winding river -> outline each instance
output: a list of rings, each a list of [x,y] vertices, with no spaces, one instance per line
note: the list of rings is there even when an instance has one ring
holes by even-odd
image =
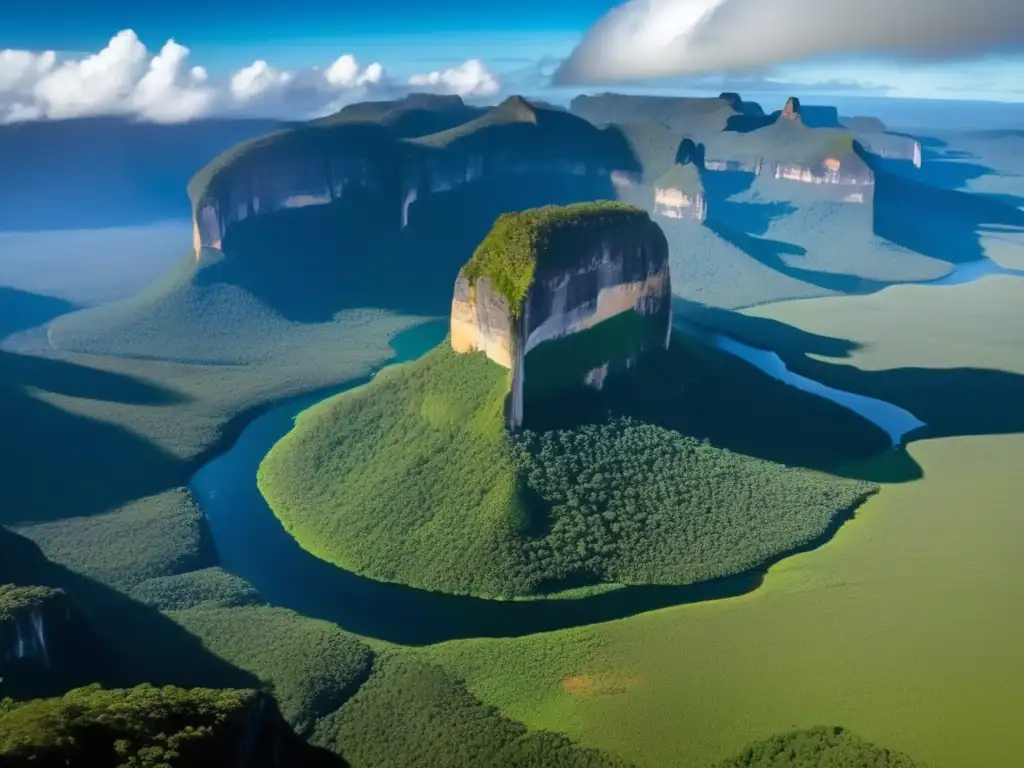
[[[372,375],[327,392],[322,391],[283,402],[250,423],[230,450],[208,463],[192,477],[191,485],[208,521],[223,567],[250,582],[269,602],[311,617],[327,620],[357,634],[412,646],[468,637],[515,637],[622,618],[658,608],[736,596],[758,588],[770,563],[745,573],[688,586],[629,586],[585,597],[503,601],[442,594],[366,579],[319,559],[303,550],[280,524],[256,488],[257,467],[275,443],[292,428],[297,414],[324,398],[368,382]],[[678,322],[680,329],[707,343],[746,360],[774,378],[847,407],[884,429],[898,448],[905,435],[924,424],[912,414],[887,402],[837,390],[790,372],[776,353],[748,346],[724,335]],[[443,340],[448,321],[435,321],[408,330],[393,338],[394,362],[412,361]],[[955,285],[1005,271],[991,264],[969,263],[930,285]],[[812,550],[830,539],[847,518],[840,517],[820,537],[799,550]],[[794,555],[791,551],[771,562]]]

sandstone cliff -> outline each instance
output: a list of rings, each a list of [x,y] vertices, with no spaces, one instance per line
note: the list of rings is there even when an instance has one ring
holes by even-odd
[[[654,214],[668,218],[684,220],[704,221],[707,216],[707,204],[698,167],[692,163],[677,164],[658,179],[654,186]]]
[[[725,132],[709,140],[704,147],[704,169],[709,172],[745,173],[778,182],[777,196],[781,199],[800,194],[795,184],[815,187],[811,197],[816,200],[861,204],[870,203],[873,198],[875,181],[873,172],[858,153],[854,136],[848,129],[841,127],[810,127],[804,123],[799,99],[791,98],[772,124],[746,133]]]
[[[646,351],[667,346],[671,324],[671,294],[667,242],[659,227],[639,208],[608,202],[544,208],[503,215],[456,279],[451,316],[451,344],[458,353],[483,351],[489,358],[512,371],[507,413],[510,428],[522,426],[529,403],[580,386],[602,387],[605,378],[631,366]]]
[[[92,636],[87,621],[61,590],[35,586],[24,587],[0,584],[0,696],[23,697],[48,694],[88,679],[86,667],[91,660]]]
[[[224,250],[229,231],[243,221],[288,209],[333,205],[356,224],[364,223],[378,234],[407,227],[414,208],[428,198],[479,182],[521,184],[530,176],[557,176],[610,181],[613,174],[636,174],[640,169],[622,137],[613,132],[599,130],[582,119],[556,109],[544,109],[516,96],[477,118],[436,134],[404,140],[384,125],[375,122],[323,121],[290,128],[238,146],[201,169],[188,187],[193,206],[193,244],[197,257],[202,247]]]

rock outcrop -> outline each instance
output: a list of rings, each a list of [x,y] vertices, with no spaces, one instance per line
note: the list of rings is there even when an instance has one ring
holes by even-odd
[[[456,279],[451,316],[451,346],[459,353],[482,351],[493,361],[512,370],[507,409],[508,423],[513,430],[521,426],[530,403],[581,386],[601,388],[606,378],[632,366],[642,353],[667,346],[671,324],[671,293],[667,243],[661,230],[640,208],[608,202],[544,208],[503,215]]]
[[[74,689],[60,697],[36,700],[23,705],[19,701],[0,708],[0,727],[10,738],[0,741],[0,765],[85,766],[92,768],[154,764],[206,768],[284,768],[291,766],[342,768],[348,763],[335,755],[306,743],[288,725],[270,695],[253,690],[158,687],[145,684],[133,688],[104,690],[98,684]]]
[[[654,213],[667,218],[685,220],[704,221],[707,216],[707,204],[700,176],[699,168],[693,163],[676,165],[657,180],[654,186]]]
[[[622,137],[612,131],[602,131],[582,119],[558,110],[541,108],[516,96],[475,119],[433,135],[402,140],[384,125],[371,122],[315,123],[291,128],[233,148],[200,171],[188,186],[193,205],[193,246],[198,258],[201,247],[224,250],[229,231],[243,221],[289,209],[333,205],[378,234],[407,226],[416,206],[427,199],[477,182],[518,183],[530,175],[573,177],[609,181],[613,174],[635,174],[640,170]]]
[[[765,117],[763,109],[755,102],[746,102],[735,92],[725,92],[714,98],[669,97],[607,93],[592,95],[581,95],[573,98],[570,108],[571,112],[599,126],[611,124],[652,123],[662,125],[683,136],[701,140],[737,124],[749,124]]]
[[[0,698],[7,696],[18,698],[49,694],[87,680],[94,654],[93,636],[85,617],[61,590],[37,586],[16,586],[5,584],[0,586]]]
[[[792,121],[802,122],[800,98],[795,97],[790,97],[787,101],[780,115],[780,119]]]

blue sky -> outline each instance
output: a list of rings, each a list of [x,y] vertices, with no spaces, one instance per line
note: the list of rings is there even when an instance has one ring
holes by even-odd
[[[459,61],[472,57],[485,59],[537,59],[544,55],[567,55],[589,25],[615,4],[610,0],[518,0],[508,3],[467,0],[427,2],[420,0],[375,0],[371,2],[324,2],[320,0],[260,0],[254,3],[237,0],[172,0],[165,2],[124,2],[120,0],[46,0],[16,4],[3,12],[0,48],[93,52],[101,49],[115,32],[130,27],[152,49],[171,37],[188,47],[211,72],[243,66],[258,56],[283,67],[301,67],[324,63],[343,53],[353,53],[359,59],[378,60],[396,70],[421,69],[423,63]],[[60,18],[60,24],[40,23],[45,17]],[[40,13],[40,5],[46,6],[47,14]]]
[[[58,58],[82,58],[102,50],[119,31],[132,29],[152,57],[170,37],[189,50],[176,78],[183,83],[192,67],[200,66],[211,81],[224,80],[260,59],[279,71],[325,70],[343,54],[353,54],[361,67],[380,61],[386,73],[385,83],[408,83],[409,76],[454,67],[468,59],[478,59],[500,80],[500,91],[481,89],[477,96],[498,97],[510,91],[562,100],[581,89],[546,91],[546,80],[538,72],[538,61],[563,59],[582,40],[589,27],[617,3],[612,0],[517,0],[501,4],[484,0],[372,0],[368,2],[299,0],[31,0],[5,7],[0,28],[0,122],[15,115],[46,114],[56,117],[95,112],[103,99],[140,114],[165,98],[166,89],[141,107],[129,105],[130,95],[107,93],[103,84],[92,83],[91,101],[76,100],[85,75],[46,84],[49,101],[39,99],[36,86],[23,77],[18,91],[4,92],[3,51],[58,51]],[[1024,102],[1024,58],[992,57],[953,64],[898,64],[881,59],[835,59],[779,65],[734,77],[675,78],[654,83],[590,87],[581,90],[653,91],[700,95],[735,89],[770,104],[793,91],[810,100],[860,95]],[[208,112],[227,98],[210,96],[189,100],[179,91],[175,115]],[[337,108],[336,91],[327,93],[316,109]],[[272,94],[279,83],[266,76],[260,94]],[[367,89],[352,88],[347,98],[366,98]],[[378,85],[376,94],[389,93]],[[189,87],[202,89],[198,80]]]

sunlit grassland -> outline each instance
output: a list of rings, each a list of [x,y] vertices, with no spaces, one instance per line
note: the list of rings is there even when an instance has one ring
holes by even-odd
[[[741,598],[664,610],[598,626],[519,639],[453,642],[420,651],[467,680],[472,693],[532,727],[557,727],[583,746],[599,747],[649,766],[697,765],[728,756],[750,740],[793,727],[835,723],[938,768],[1011,765],[1019,758],[1013,736],[1024,713],[1024,668],[1019,651],[1024,645],[1024,586],[1019,573],[1019,544],[1024,538],[1019,469],[1024,465],[1024,434],[1014,434],[941,437],[912,443],[908,454],[923,469],[923,479],[884,486],[825,547],[785,560],[771,569],[762,588]],[[921,367],[931,371],[916,390],[921,405],[929,405],[928,388],[942,388],[949,369],[967,365],[1024,374],[1024,332],[1018,318],[1024,302],[1024,282],[1003,278],[952,288],[901,287],[869,297],[787,303],[759,309],[756,314],[864,345],[841,363],[866,370]],[[914,388],[899,387],[909,400],[899,404],[914,410]]]

